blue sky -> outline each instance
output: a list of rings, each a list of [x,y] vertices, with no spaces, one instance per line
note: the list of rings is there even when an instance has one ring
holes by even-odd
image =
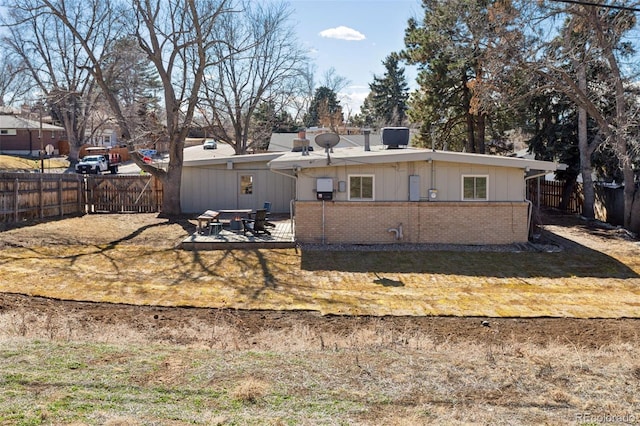
[[[374,75],[379,76],[384,74],[383,60],[392,52],[401,50],[404,46],[403,38],[408,19],[413,16],[421,16],[420,0],[288,0],[294,12],[292,18],[300,41],[317,67],[315,78],[318,82],[327,70],[333,67],[338,75],[346,77],[351,83],[339,95],[345,116],[351,111],[352,115],[358,113],[363,100],[369,92],[368,84],[372,82]],[[411,87],[415,86],[415,69],[405,66],[407,81]]]

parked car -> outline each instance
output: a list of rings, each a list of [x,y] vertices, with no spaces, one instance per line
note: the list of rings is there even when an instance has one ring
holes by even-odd
[[[207,139],[203,144],[203,149],[217,149],[217,143],[216,141],[212,139]]]
[[[75,167],[76,173],[102,174],[100,173],[108,171],[113,174],[117,174],[122,161],[119,153],[115,152],[111,152],[109,148],[103,147],[88,147],[86,149],[87,155],[81,159]]]
[[[105,155],[88,155],[83,158],[80,162],[76,164],[75,169],[77,173],[100,174],[105,171],[109,170],[109,165],[107,159]]]

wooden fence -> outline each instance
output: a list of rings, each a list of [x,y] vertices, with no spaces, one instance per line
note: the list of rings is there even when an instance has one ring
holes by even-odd
[[[81,176],[69,174],[37,174],[15,173],[0,173],[0,222],[7,223],[36,219],[84,214],[85,205],[83,197],[84,187]]]
[[[551,208],[560,209],[562,205],[564,194],[564,181],[548,181],[541,179],[539,180],[535,179],[529,181],[528,192],[527,198],[533,202],[534,206],[542,208]],[[581,214],[583,205],[582,198],[582,184],[576,184],[569,196],[564,211],[570,213]]]
[[[0,223],[16,223],[28,220],[70,216],[99,212],[157,212],[161,211],[162,185],[157,179],[149,175],[139,176],[88,176],[73,174],[60,174],[0,173]]]
[[[160,212],[163,188],[159,180],[150,175],[139,176],[127,175],[119,175],[117,176],[87,176],[86,181],[87,212],[110,212],[114,213],[129,212],[145,213],[150,212]]]
[[[624,226],[624,187],[620,186],[611,186],[597,182],[594,186],[595,197],[594,202],[594,215],[596,219],[614,225]],[[561,209],[563,198],[564,181],[545,181],[541,179],[539,183],[535,180],[529,182],[528,191],[528,199],[532,201],[535,207]],[[566,204],[565,212],[573,214],[583,214],[583,186],[579,182],[573,189]],[[632,220],[639,215],[632,212],[632,219],[629,230],[633,232],[640,232],[640,220]]]

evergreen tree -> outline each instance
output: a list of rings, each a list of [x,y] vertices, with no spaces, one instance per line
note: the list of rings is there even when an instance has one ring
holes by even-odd
[[[335,91],[323,85],[316,90],[308,111],[304,118],[304,123],[306,127],[322,126],[330,128],[334,130],[343,122],[342,108],[335,92]]]
[[[404,68],[399,68],[398,54],[391,54],[382,62],[386,70],[382,78],[374,75],[374,82],[369,84],[370,90],[371,105],[375,118],[379,121],[381,125],[400,126],[404,123],[406,116],[408,93],[408,87],[404,73]]]
[[[157,74],[150,60],[139,47],[136,40],[131,37],[125,37],[115,41],[104,65],[106,72],[107,83],[110,89],[120,100],[126,118],[135,124],[136,132],[147,133],[156,133],[160,124],[156,113],[160,108],[157,93],[162,87]]]
[[[418,83],[420,88],[409,100],[409,116],[413,122],[422,123],[418,143],[428,146],[437,146],[434,139],[441,141],[441,148],[446,142],[452,149],[464,149],[468,152],[484,153],[488,117],[501,107],[492,91],[494,83],[489,80],[487,57],[499,42],[495,30],[504,27],[512,16],[508,3],[492,0],[423,0],[424,17],[421,22],[410,18],[405,34],[405,47],[400,56],[410,64],[417,64],[419,68]]]
[[[291,115],[285,109],[277,112],[275,102],[269,101],[262,103],[257,107],[252,119],[251,138],[253,142],[252,146],[255,146],[257,150],[264,151],[268,150],[272,133],[292,133],[297,131],[299,127],[294,121]]]
[[[588,3],[553,8],[552,12],[564,18],[562,25],[557,28],[556,37],[551,37],[546,33],[538,33],[534,42],[539,42],[542,49],[531,50],[523,64],[542,78],[544,90],[561,94],[572,101],[578,110],[578,120],[580,163],[583,186],[583,216],[590,218],[595,217],[595,197],[593,179],[594,171],[599,169],[610,175],[618,175],[624,183],[624,226],[629,229],[640,228],[639,200],[640,193],[637,189],[633,158],[638,149],[634,99],[633,75],[625,64],[635,53],[631,41],[636,19],[632,12]],[[593,161],[602,153],[615,154],[617,166],[612,167],[612,161],[603,158],[601,163]],[[596,137],[589,137],[589,128],[595,128]],[[542,13],[548,14],[549,10],[543,9]]]
[[[567,169],[556,172],[556,177],[564,182],[562,201],[560,208],[566,209],[570,196],[574,189],[580,172],[580,159],[578,143],[578,131],[577,108],[569,99],[561,95],[555,95],[545,92],[532,96],[528,105],[530,117],[526,131],[534,136],[527,141],[529,151],[535,154],[536,158],[547,161],[558,161],[567,165]],[[591,132],[591,138],[593,138],[593,132]]]
[[[371,91],[365,99],[360,107],[360,113],[355,115],[351,120],[353,126],[362,127],[370,127],[374,126],[375,122],[375,114],[371,105],[373,93]]]

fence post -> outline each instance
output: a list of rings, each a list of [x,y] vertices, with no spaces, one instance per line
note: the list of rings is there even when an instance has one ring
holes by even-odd
[[[58,182],[58,187],[59,207],[60,217],[62,218],[64,217],[64,213],[63,192],[63,181],[61,176],[60,175]]]
[[[77,209],[78,207],[78,213],[82,213],[86,214],[87,212],[84,194],[84,179],[81,178],[81,175],[77,174],[77,192],[78,192],[77,196],[78,204]]]
[[[537,189],[537,206],[538,212],[540,211],[541,203],[540,197],[541,185],[541,177],[537,177],[536,179]]]
[[[41,176],[38,181],[39,183],[39,203],[38,201],[39,207],[39,218],[42,219],[44,218],[44,210],[43,189],[43,180]]]
[[[14,223],[18,223],[18,219],[19,199],[18,201],[19,193],[19,179],[15,177],[14,186]]]
[[[151,176],[154,181],[154,185],[153,198],[152,198],[155,202],[155,207],[157,212],[161,212],[162,208],[163,196],[164,189],[162,183],[162,181],[155,176]]]
[[[94,187],[95,183],[94,178],[90,176],[86,177],[87,193],[86,191],[88,211],[90,213],[94,213],[95,211]]]

